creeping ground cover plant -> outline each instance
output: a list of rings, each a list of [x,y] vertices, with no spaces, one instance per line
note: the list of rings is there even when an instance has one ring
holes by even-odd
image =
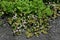
[[[0,3],[0,17],[4,16],[2,15],[7,15],[4,17],[7,17],[7,21],[8,23],[11,27],[14,35],[16,35],[25,34],[27,38],[29,38],[33,36],[37,36],[38,38],[39,34],[43,33],[46,34],[47,34],[49,29],[50,29],[49,23],[47,22],[49,22],[49,18],[53,15],[53,11],[51,10],[49,5],[46,6],[43,2],[43,0],[1,0]]]

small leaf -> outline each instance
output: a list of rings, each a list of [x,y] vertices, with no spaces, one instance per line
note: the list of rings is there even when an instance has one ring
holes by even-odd
[[[49,7],[45,9],[45,13],[46,12],[48,16],[51,16],[53,13],[50,8],[51,7]]]

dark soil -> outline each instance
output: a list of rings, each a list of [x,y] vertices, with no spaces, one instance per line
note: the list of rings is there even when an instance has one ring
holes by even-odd
[[[0,27],[0,40],[60,40],[60,17],[58,17],[58,18],[50,22],[51,27],[52,26],[47,35],[42,34],[41,33],[39,37],[33,37],[29,39],[25,38],[27,37],[23,35],[19,36],[13,36],[12,30],[10,26],[8,24],[4,18],[3,21],[3,25],[4,26]]]

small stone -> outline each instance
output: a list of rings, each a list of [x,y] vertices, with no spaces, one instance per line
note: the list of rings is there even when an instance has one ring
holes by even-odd
[[[17,29],[20,29],[20,27],[17,27]]]
[[[18,32],[18,30],[15,31]]]
[[[4,14],[4,12],[1,13]]]
[[[20,30],[19,30],[20,32],[22,31]]]
[[[13,31],[14,34],[16,31]]]
[[[29,19],[29,16],[28,17]]]

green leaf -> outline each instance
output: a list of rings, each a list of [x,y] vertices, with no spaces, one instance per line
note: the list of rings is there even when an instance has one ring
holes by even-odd
[[[53,13],[50,8],[51,7],[49,7],[45,9],[45,13],[46,12],[48,16],[51,16]]]
[[[3,15],[0,11],[0,17]]]
[[[2,15],[3,14],[0,14],[0,18]]]

